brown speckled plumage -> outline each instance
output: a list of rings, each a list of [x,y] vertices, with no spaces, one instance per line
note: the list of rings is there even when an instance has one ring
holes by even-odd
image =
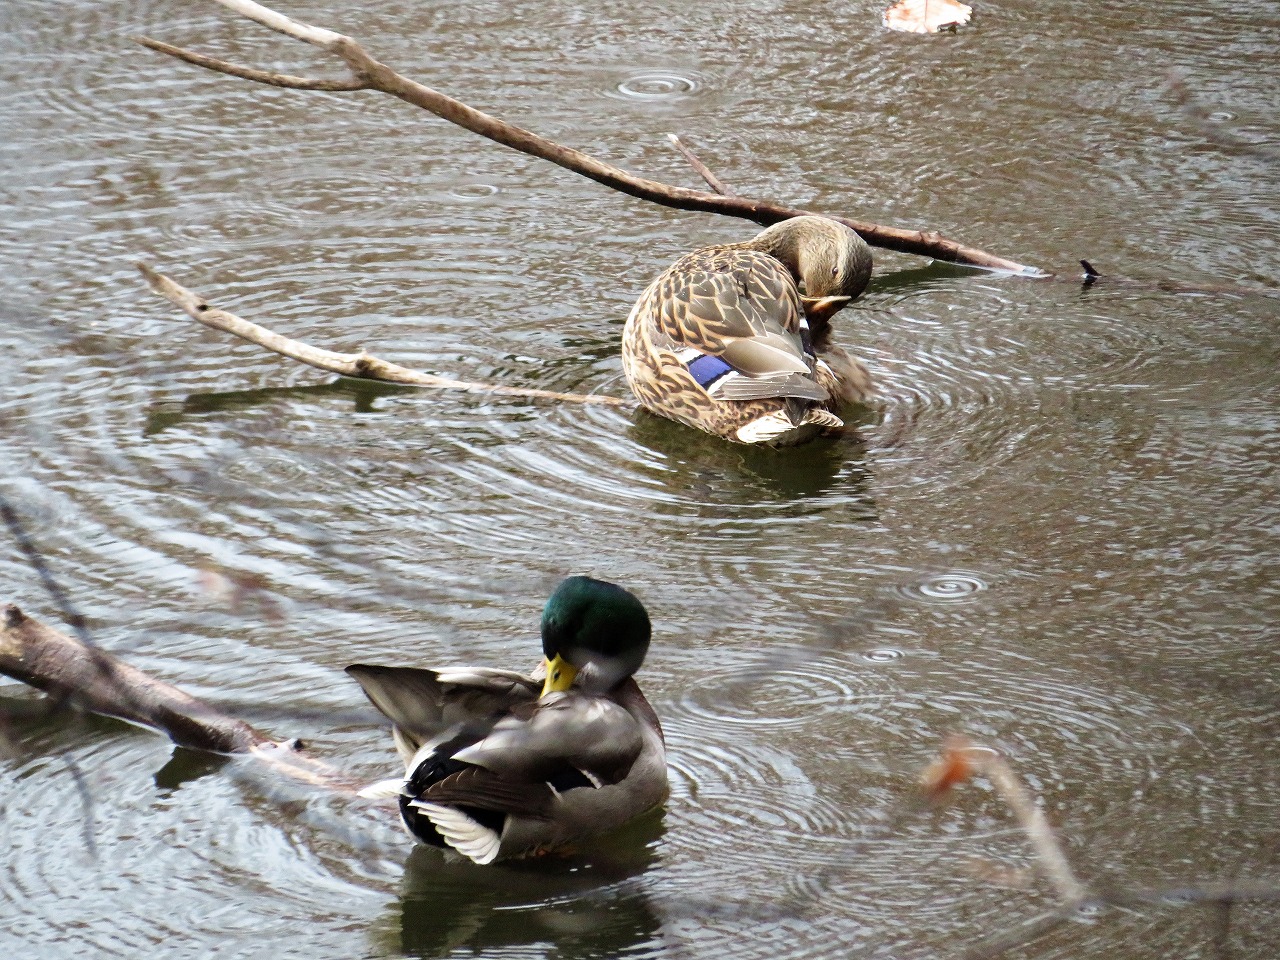
[[[872,269],[869,248],[852,230],[825,218],[803,217],[779,223],[746,242],[709,247],[681,257],[648,286],[631,312],[624,331],[622,353],[627,380],[638,399],[650,411],[731,440],[785,444],[801,442],[842,424],[832,411],[843,403],[866,401],[874,392],[867,369],[830,341],[829,317],[864,289]],[[737,374],[732,388],[743,400],[710,395],[689,371],[685,362],[689,349],[725,360]],[[804,350],[802,336],[806,326],[815,352]]]

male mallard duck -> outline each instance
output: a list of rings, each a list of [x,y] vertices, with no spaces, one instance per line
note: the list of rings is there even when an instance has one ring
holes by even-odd
[[[347,667],[374,705],[393,721],[393,738],[407,766],[404,778],[368,787],[365,796],[397,794],[406,829],[427,844],[450,847],[480,864],[539,852],[615,828],[664,802],[668,792],[664,743],[659,720],[632,677],[645,658],[652,632],[647,612],[635,595],[610,583],[579,576],[564,580],[546,603],[540,623],[545,660],[533,677],[507,670],[481,668],[436,670],[358,665]]]
[[[794,444],[844,424],[832,411],[844,402],[864,402],[875,393],[866,367],[830,342],[830,317],[865,290],[872,268],[869,246],[851,229],[825,217],[801,216],[775,224],[748,241],[707,247],[680,258],[649,285],[632,310],[624,328],[622,354],[627,381],[643,406],[656,413],[728,439],[747,443]]]

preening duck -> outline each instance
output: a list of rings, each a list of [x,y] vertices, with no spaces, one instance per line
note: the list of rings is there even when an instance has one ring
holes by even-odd
[[[638,400],[650,411],[734,441],[788,446],[844,426],[834,411],[843,403],[866,402],[875,392],[867,369],[830,340],[830,317],[865,290],[873,266],[869,247],[852,229],[825,217],[803,216],[776,223],[748,241],[708,247],[681,257],[648,286],[631,312],[624,328],[622,352],[625,375]]]
[[[406,764],[405,777],[367,787],[366,796],[397,795],[405,827],[422,842],[452,849],[481,864],[550,850],[618,827],[663,803],[668,793],[664,745],[659,720],[632,677],[645,658],[652,632],[647,611],[635,596],[615,584],[579,576],[564,580],[546,603],[542,617],[543,662],[532,677],[510,670],[481,668],[431,669],[354,665],[347,668],[375,706],[392,721],[395,744]]]

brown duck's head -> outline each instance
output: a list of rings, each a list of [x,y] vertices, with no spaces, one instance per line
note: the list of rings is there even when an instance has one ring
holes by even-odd
[[[774,224],[758,235],[750,244],[776,257],[787,266],[802,288],[808,305],[832,298],[839,298],[837,309],[860,295],[865,289],[871,276],[872,260],[870,248],[856,232],[843,224],[825,217],[800,216]]]

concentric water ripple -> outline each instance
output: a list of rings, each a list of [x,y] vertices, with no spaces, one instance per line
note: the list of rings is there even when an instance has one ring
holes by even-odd
[[[969,573],[954,571],[929,576],[921,580],[899,586],[899,592],[908,598],[926,602],[955,603],[968,601],[989,587],[982,578]]]
[[[779,645],[770,663],[779,662],[778,669],[761,666],[723,673],[708,671],[702,676],[699,685],[678,704],[676,716],[694,722],[731,729],[738,726],[770,728],[805,726],[826,712],[837,711],[884,689],[885,678],[861,661],[831,656],[813,656],[799,647],[789,651]],[[804,712],[796,712],[791,708],[796,703],[804,703]]]
[[[786,752],[779,750],[778,729],[765,718],[745,725],[729,706],[727,734],[711,739],[727,717],[682,702],[667,724],[673,777],[672,844],[698,844],[702,882],[716,885],[749,876],[738,910],[744,921],[759,912],[762,897],[791,917],[814,917],[855,909],[869,923],[882,913],[907,910],[917,923],[944,922],[960,898],[987,923],[1000,925],[1001,898],[967,896],[960,885],[948,896],[921,897],[926,876],[972,882],[966,862],[982,877],[1028,870],[1030,851],[1002,803],[977,785],[965,786],[951,808],[929,815],[911,806],[915,778],[946,730],[961,730],[1002,748],[1070,837],[1085,838],[1127,814],[1134,796],[1145,793],[1174,759],[1196,743],[1190,729],[1169,720],[1156,700],[1136,702],[1130,692],[1087,688],[1048,680],[1009,683],[1007,674],[970,668],[917,669],[880,677],[878,688],[847,699],[842,710],[814,709],[803,687],[795,688],[790,714],[804,719],[787,727]],[[1102,805],[1087,797],[1086,785],[1103,785],[1111,801]],[[794,676],[783,672],[775,680],[785,687]],[[1044,766],[1060,753],[1062,767]]]
[[[698,78],[668,71],[653,70],[636,73],[619,82],[610,94],[619,98],[644,102],[668,101],[692,96],[698,92],[702,84]]]

